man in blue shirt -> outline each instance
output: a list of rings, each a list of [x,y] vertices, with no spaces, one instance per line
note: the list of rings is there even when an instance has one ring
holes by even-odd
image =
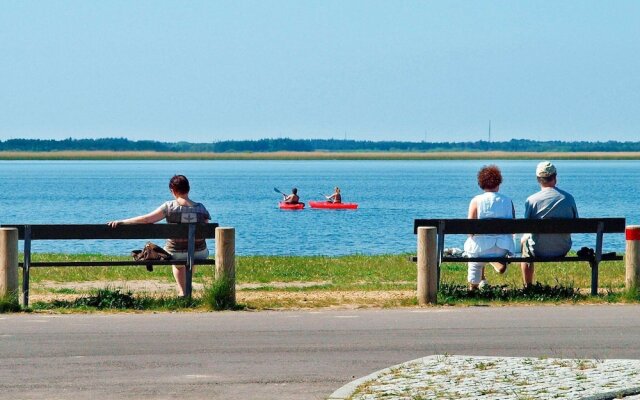
[[[540,191],[528,197],[525,203],[525,218],[538,219],[567,219],[578,218],[577,206],[572,195],[556,187],[557,181],[557,169],[550,161],[543,161],[537,165],[536,176],[541,188]],[[550,257],[564,256],[571,248],[572,243],[570,234],[527,234],[522,236],[522,251],[523,257],[531,256]],[[534,274],[534,264],[522,262],[521,266],[524,283],[528,287],[532,285]]]

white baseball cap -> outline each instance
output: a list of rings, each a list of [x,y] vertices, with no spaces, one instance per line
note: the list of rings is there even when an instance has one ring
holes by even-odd
[[[543,161],[538,164],[536,170],[536,176],[546,178],[551,176],[557,173],[556,167],[550,162],[548,161]]]

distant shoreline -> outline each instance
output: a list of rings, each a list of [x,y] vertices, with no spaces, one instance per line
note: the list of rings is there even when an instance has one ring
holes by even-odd
[[[521,159],[534,160],[544,159],[565,160],[640,160],[640,152],[506,152],[500,151],[478,152],[323,152],[319,151],[307,152],[237,152],[230,153],[190,152],[110,151],[61,151],[57,152],[0,152],[0,160],[517,160]]]

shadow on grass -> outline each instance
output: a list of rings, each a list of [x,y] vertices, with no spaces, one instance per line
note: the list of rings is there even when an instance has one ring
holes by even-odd
[[[40,302],[34,303],[31,307],[32,310],[53,310],[57,309],[68,310],[163,310],[167,311],[202,308],[204,306],[217,310],[226,309],[239,310],[246,309],[246,306],[221,303],[219,308],[210,307],[206,300],[207,296],[206,292],[204,298],[166,297],[134,296],[131,291],[121,291],[121,289],[115,289],[105,288],[95,290],[91,295],[85,296],[72,300],[55,300],[51,302]]]
[[[466,286],[453,284],[443,283],[440,287],[438,294],[438,301],[442,304],[453,304],[468,301],[472,302],[479,301],[530,302],[548,302],[569,301],[573,302],[586,299],[588,297],[580,293],[579,289],[569,286],[555,285],[557,286],[544,285],[539,283],[527,288],[516,288],[506,285],[490,286],[474,291],[469,291]]]
[[[73,300],[55,300],[51,302],[39,302],[35,303],[30,307],[34,310],[69,309],[122,310],[148,310],[152,309],[171,310],[175,310],[189,308],[196,308],[201,305],[201,301],[193,298],[171,297],[162,297],[134,296],[131,291],[124,292],[119,289],[113,289],[105,288],[103,289],[98,289],[90,295],[77,298]]]

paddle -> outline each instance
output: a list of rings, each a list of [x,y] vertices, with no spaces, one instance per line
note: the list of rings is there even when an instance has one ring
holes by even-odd
[[[280,194],[281,194],[286,197],[287,196],[286,194],[282,192],[278,189],[274,187],[274,191]],[[299,202],[296,204],[302,204],[304,207],[305,203],[303,202]]]
[[[335,200],[333,200],[332,201],[331,196],[325,195],[322,193],[320,193],[321,195],[325,197],[326,200],[325,201],[329,203],[335,203]]]

